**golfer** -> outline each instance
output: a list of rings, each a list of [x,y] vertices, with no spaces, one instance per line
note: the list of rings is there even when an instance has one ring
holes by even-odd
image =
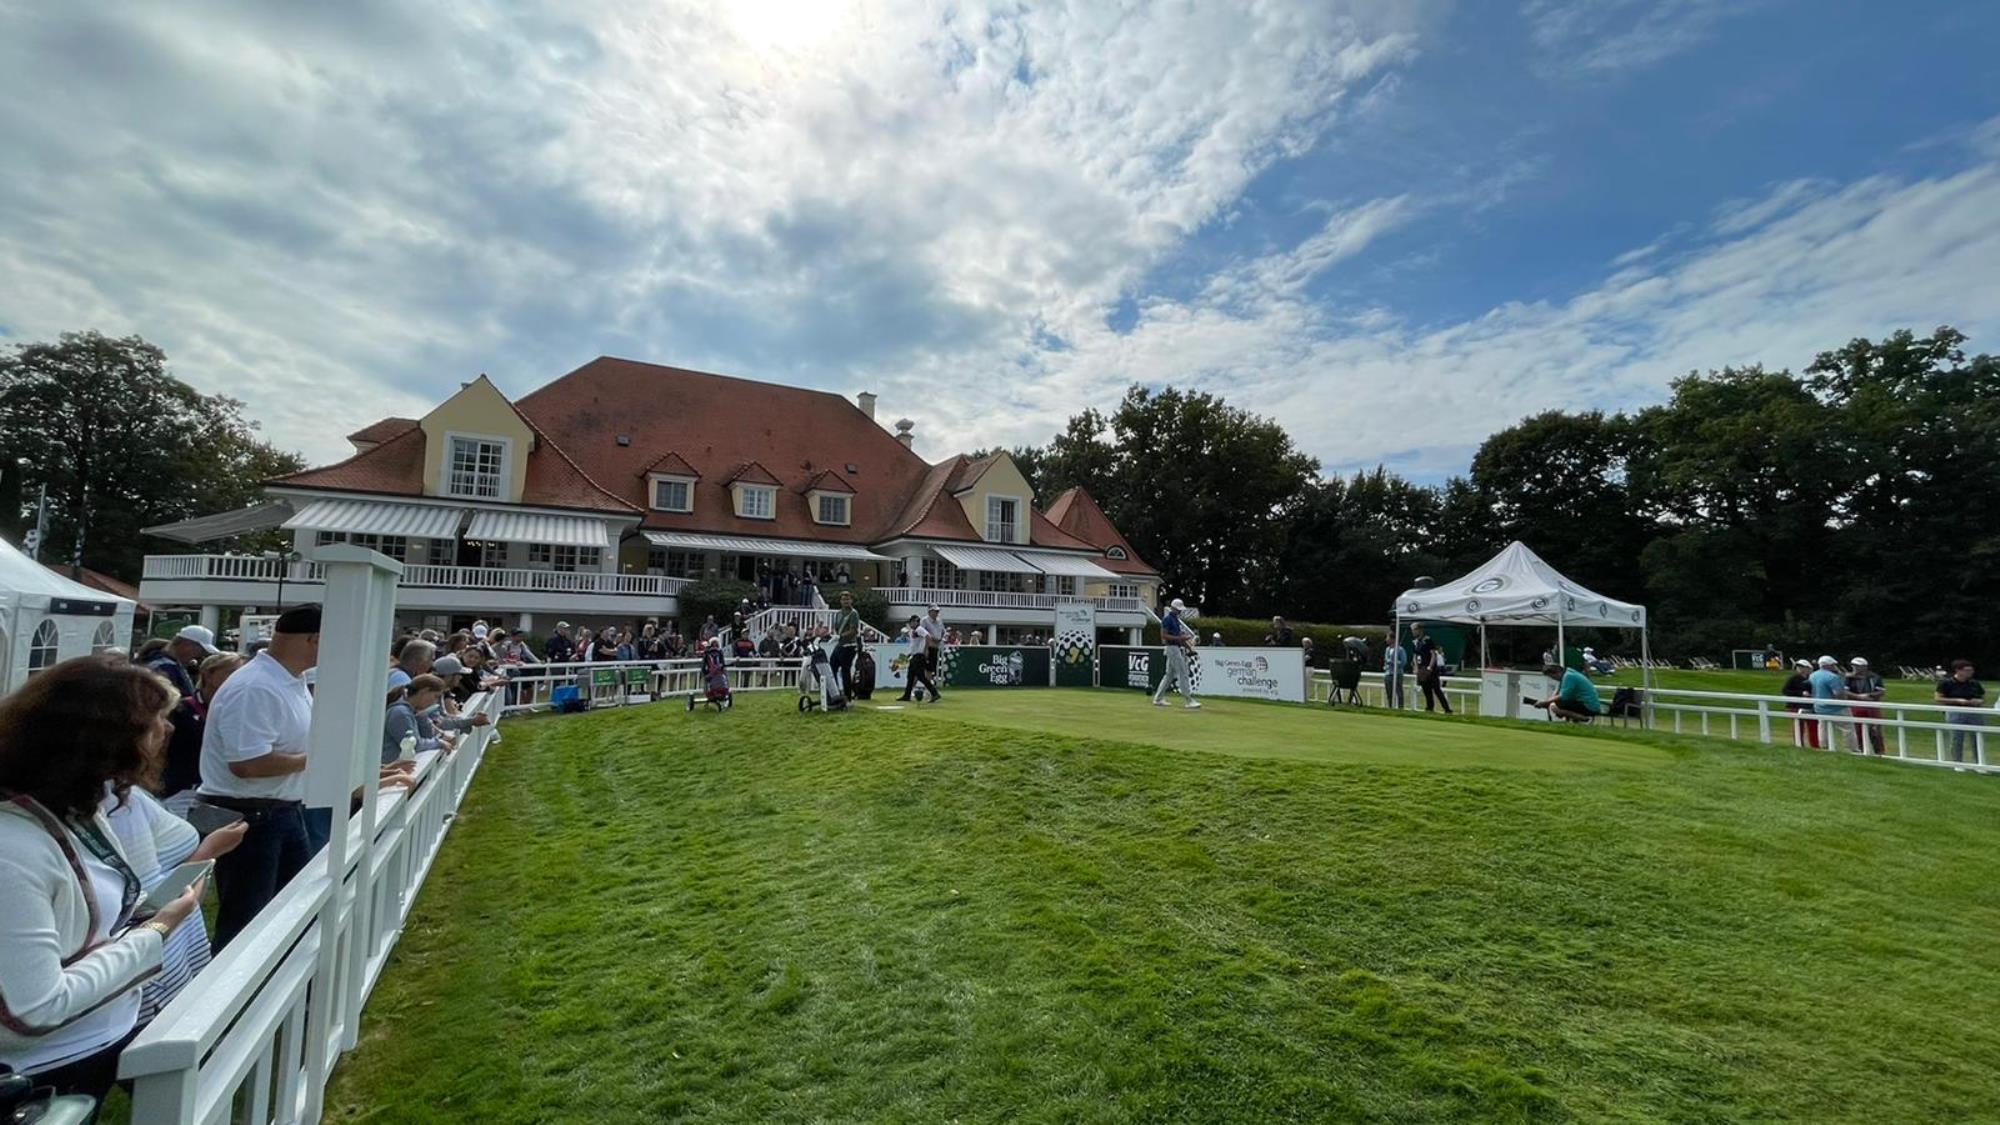
[[[1186,701],[1186,709],[1199,709],[1202,705],[1195,699],[1189,663],[1190,653],[1195,643],[1195,635],[1184,623],[1185,604],[1177,598],[1170,602],[1169,609],[1161,621],[1161,635],[1166,650],[1167,670],[1151,701],[1156,706],[1168,706],[1164,697],[1170,688],[1177,688]]]

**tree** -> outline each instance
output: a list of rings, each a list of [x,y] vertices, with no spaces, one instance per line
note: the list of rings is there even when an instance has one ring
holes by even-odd
[[[1165,590],[1214,612],[1259,611],[1277,572],[1284,523],[1317,472],[1317,462],[1296,450],[1281,427],[1205,393],[1132,387],[1108,421],[1093,410],[1074,416],[1061,434],[1036,454],[1039,493],[1047,497],[1071,486],[1087,487],[1141,555],[1161,570]]]
[[[76,563],[129,579],[138,577],[144,552],[141,528],[254,502],[268,478],[302,470],[304,461],[257,438],[238,401],[202,394],[167,372],[164,352],[136,336],[115,339],[89,332],[63,334],[57,342],[21,345],[0,358],[0,459],[20,464],[22,502],[31,503],[46,486],[49,504],[48,538],[40,554],[45,562]]]
[[[1501,540],[1523,540],[1557,568],[1587,578],[1594,588],[1616,597],[1638,599],[1644,592],[1638,557],[1652,529],[1626,482],[1626,469],[1640,435],[1629,419],[1594,411],[1575,414],[1553,411],[1531,417],[1486,439],[1472,461],[1471,483]]]

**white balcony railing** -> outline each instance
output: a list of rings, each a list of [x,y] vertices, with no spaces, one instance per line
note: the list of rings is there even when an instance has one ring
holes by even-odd
[[[1144,611],[1138,598],[1112,597],[1086,597],[1051,594],[1022,593],[912,587],[889,587],[878,591],[894,605],[919,605],[936,604],[940,606],[1011,609],[1052,609],[1061,603],[1088,602],[1105,611],[1139,613]]]
[[[691,579],[620,573],[447,566],[407,565],[399,585],[406,588],[433,588],[512,592],[572,593],[638,596],[670,596],[691,583]],[[146,557],[142,580],[150,582],[200,581],[265,582],[306,585],[324,581],[321,565],[310,560],[287,563],[282,560],[246,555],[167,555]]]

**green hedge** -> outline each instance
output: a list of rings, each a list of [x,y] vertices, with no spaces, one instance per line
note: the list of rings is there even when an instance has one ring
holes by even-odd
[[[756,599],[758,590],[752,583],[725,579],[703,579],[683,588],[678,594],[679,612],[683,634],[691,639],[698,635],[705,617],[713,616],[720,626],[727,628],[744,599]]]
[[[864,621],[876,628],[892,636],[903,623],[890,621],[890,606],[887,598],[871,586],[842,586],[826,585],[820,587],[820,593],[830,607],[837,607],[840,593],[847,592],[854,594],[855,607]]]

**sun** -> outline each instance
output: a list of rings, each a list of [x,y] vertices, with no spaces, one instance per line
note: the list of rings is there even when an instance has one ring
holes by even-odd
[[[853,6],[845,0],[724,0],[721,6],[728,26],[749,48],[795,51],[811,48],[834,36],[853,14]]]

